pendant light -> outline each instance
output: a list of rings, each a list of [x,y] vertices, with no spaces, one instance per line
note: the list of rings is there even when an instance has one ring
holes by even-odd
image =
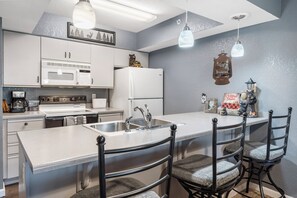
[[[236,20],[238,21],[237,34],[237,39],[235,43],[232,48],[231,52],[231,56],[234,57],[240,57],[244,56],[244,48],[240,40],[239,39],[239,24],[240,20],[246,17],[246,15],[242,14],[239,15],[231,17],[233,18],[231,19]]]
[[[180,34],[178,39],[178,43],[179,47],[184,48],[186,48],[193,47],[194,43],[194,39],[192,31],[191,32],[190,28],[187,23],[188,21],[188,10],[187,8],[188,0],[186,2],[186,21],[185,26]]]
[[[95,28],[96,21],[96,17],[95,12],[89,0],[79,0],[79,1],[75,6],[73,12],[73,23],[75,27],[83,29],[90,29]]]

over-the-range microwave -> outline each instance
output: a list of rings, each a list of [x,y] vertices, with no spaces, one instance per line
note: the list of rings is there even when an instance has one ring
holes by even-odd
[[[66,62],[60,61],[46,60],[42,60],[41,67],[41,85],[44,86],[51,86],[74,87],[82,87],[91,86],[92,82],[91,71],[91,65],[86,63]]]

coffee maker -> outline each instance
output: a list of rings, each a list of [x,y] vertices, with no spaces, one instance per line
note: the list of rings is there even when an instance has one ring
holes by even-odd
[[[25,99],[26,95],[25,91],[12,91],[11,94],[11,100],[12,98],[11,105],[11,113],[15,113],[24,112],[26,111],[26,107],[28,106],[27,100]]]

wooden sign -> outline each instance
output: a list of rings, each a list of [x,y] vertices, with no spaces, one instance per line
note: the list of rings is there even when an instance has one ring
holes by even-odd
[[[214,58],[213,75],[213,79],[215,80],[215,84],[218,85],[222,85],[229,84],[229,78],[233,77],[232,76],[232,67],[231,58],[227,56],[227,53],[222,53],[217,56],[219,56],[218,58]]]

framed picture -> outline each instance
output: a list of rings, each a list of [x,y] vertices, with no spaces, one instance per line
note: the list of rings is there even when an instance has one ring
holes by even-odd
[[[212,98],[208,99],[205,103],[204,110],[205,113],[217,113],[218,103],[218,99],[214,98]]]
[[[106,44],[111,45],[115,45],[116,43],[116,33],[113,31],[106,30],[94,28],[95,29],[84,29],[76,28],[72,23],[68,22],[67,25],[67,37],[70,38],[88,41]]]

